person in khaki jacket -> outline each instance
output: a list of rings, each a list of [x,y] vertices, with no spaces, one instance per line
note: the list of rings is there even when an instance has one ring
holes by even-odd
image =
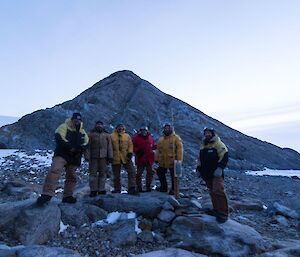
[[[94,197],[98,194],[106,194],[105,188],[105,184],[107,173],[106,175],[107,164],[112,162],[113,154],[111,138],[109,133],[104,129],[103,122],[97,121],[93,130],[89,134],[89,145],[88,150],[85,158],[89,160],[89,177],[90,193],[90,197]]]
[[[128,194],[138,194],[136,187],[135,172],[132,161],[133,151],[133,144],[130,136],[125,131],[125,126],[122,124],[117,125],[115,131],[111,135],[113,150],[113,156],[112,167],[114,178],[114,189],[112,193],[121,193],[121,181],[120,175],[122,165],[128,173]]]
[[[171,189],[168,194],[174,194],[174,160],[183,161],[183,145],[180,137],[175,133],[170,123],[166,123],[163,128],[163,134],[160,138],[157,145],[156,156],[156,162],[160,165],[157,169],[157,174],[159,178],[160,182],[160,187],[156,191],[164,192],[168,192],[168,187],[166,178],[166,174],[169,169],[170,173],[172,182]]]
[[[73,113],[71,119],[68,119],[56,129],[55,134],[56,147],[54,153],[54,155],[51,167],[46,177],[43,187],[43,191],[41,195],[37,200],[36,205],[41,206],[50,201],[55,194],[59,179],[63,170],[65,169],[66,175],[62,202],[67,203],[76,203],[76,199],[73,194],[76,183],[76,170],[81,164],[82,153],[86,150],[88,143],[88,136],[83,128],[82,118],[80,113]]]

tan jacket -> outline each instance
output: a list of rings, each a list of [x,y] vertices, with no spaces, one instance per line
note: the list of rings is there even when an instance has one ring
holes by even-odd
[[[89,134],[89,158],[107,158],[111,159],[113,158],[113,154],[112,145],[110,134],[109,134],[105,132],[100,133],[96,131],[92,130]]]
[[[164,136],[160,137],[160,138],[157,145],[156,155],[156,159],[158,162],[160,167],[167,168],[173,168],[174,166],[174,160],[178,160],[182,161],[183,159],[183,145],[180,137],[173,132],[174,133],[169,136]]]
[[[128,133],[123,132],[119,134],[116,130],[111,134],[112,145],[113,147],[113,165],[116,164],[126,164],[128,160],[127,155],[129,153],[133,153],[133,144],[131,138]]]

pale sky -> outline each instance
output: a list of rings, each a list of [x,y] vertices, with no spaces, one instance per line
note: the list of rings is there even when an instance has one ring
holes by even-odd
[[[207,114],[244,133],[273,143],[283,147],[290,147],[300,151],[300,61],[300,1],[296,0],[243,0],[193,0],[68,0],[0,0],[0,86],[1,92],[0,115],[15,116],[19,117],[36,110],[46,108],[73,98],[98,81],[118,70],[130,70],[153,84],[163,91],[188,103]]]

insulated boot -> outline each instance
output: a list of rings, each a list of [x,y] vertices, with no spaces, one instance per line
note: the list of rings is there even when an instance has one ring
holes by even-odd
[[[52,197],[51,196],[42,194],[40,197],[39,196],[36,202],[36,206],[41,207],[43,206],[50,201]]]
[[[96,197],[97,195],[97,191],[91,191],[89,196],[92,197]]]
[[[139,192],[134,188],[136,187],[132,187],[128,189],[128,194],[133,195],[134,195],[138,196],[139,194]]]
[[[64,197],[62,200],[63,203],[68,203],[73,204],[77,202],[77,199],[76,198],[72,196],[67,196],[69,197]]]
[[[218,213],[216,216],[216,221],[219,223],[224,223],[228,220],[228,216],[227,216],[223,214]]]

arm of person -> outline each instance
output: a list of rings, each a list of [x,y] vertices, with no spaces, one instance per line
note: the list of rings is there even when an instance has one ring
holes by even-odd
[[[56,129],[55,134],[55,138],[56,144],[61,146],[63,148],[69,151],[71,151],[72,146],[71,146],[70,142],[66,139],[67,131],[67,126],[66,124],[62,124]]]

